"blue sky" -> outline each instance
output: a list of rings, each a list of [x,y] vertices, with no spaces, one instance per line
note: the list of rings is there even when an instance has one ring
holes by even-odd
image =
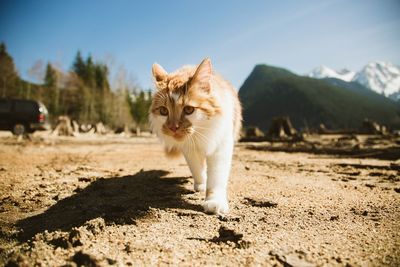
[[[185,64],[197,64],[205,57],[210,57],[216,70],[238,87],[243,83],[255,64],[262,63],[283,67],[299,74],[303,74],[322,64],[335,68],[348,68],[356,71],[370,61],[377,60],[389,61],[400,66],[400,0],[352,0],[256,1],[233,0],[229,1],[185,1],[181,0],[167,1],[136,1],[74,0],[62,1],[40,0],[0,0],[0,40],[6,43],[9,52],[13,57],[18,70],[23,77],[28,78],[28,70],[38,60],[55,63],[65,70],[69,70],[78,49],[86,56],[90,53],[95,59],[107,62],[114,73],[122,67],[144,88],[152,87],[151,64],[158,61],[167,71],[171,71]]]

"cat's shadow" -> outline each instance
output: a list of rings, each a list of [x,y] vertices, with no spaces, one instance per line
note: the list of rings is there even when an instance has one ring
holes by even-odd
[[[38,233],[48,230],[49,232],[57,230],[69,231],[74,227],[78,227],[90,220],[95,218],[102,217],[107,224],[134,224],[136,220],[148,215],[150,208],[158,208],[162,209],[171,208],[187,209],[191,210],[202,211],[202,206],[189,203],[182,198],[182,195],[192,193],[192,191],[185,189],[183,185],[188,182],[188,178],[182,177],[164,177],[169,173],[162,170],[152,170],[148,171],[142,171],[133,175],[110,178],[101,178],[96,180],[83,189],[71,196],[61,200],[42,213],[19,221],[16,225],[23,230],[20,239],[26,240]]]

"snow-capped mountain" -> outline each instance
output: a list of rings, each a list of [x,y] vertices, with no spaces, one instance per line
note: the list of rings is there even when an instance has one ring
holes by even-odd
[[[367,87],[379,93],[389,96],[399,91],[400,89],[400,68],[390,63],[384,62],[371,62],[364,67],[360,72],[358,72],[354,78],[354,80]]]
[[[370,89],[375,91],[378,93],[395,98],[396,94],[398,97],[400,90],[400,67],[388,62],[371,62],[365,66],[362,70],[358,72],[354,72],[344,69],[345,70],[336,71],[325,66],[318,67],[308,74],[307,76],[315,78],[335,78],[343,80],[347,82],[354,81],[359,83]]]
[[[308,74],[309,77],[321,79],[322,78],[335,78],[343,80],[349,82],[353,79],[356,73],[355,72],[344,69],[337,71],[323,65],[321,65]]]

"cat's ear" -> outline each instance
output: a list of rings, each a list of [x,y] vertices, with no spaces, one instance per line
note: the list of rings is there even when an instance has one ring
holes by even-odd
[[[199,84],[203,90],[209,91],[210,89],[210,83],[209,83],[211,76],[212,72],[212,68],[211,61],[209,58],[205,58],[199,65],[196,70],[195,73],[192,78],[191,81],[192,84]]]
[[[164,81],[167,78],[168,74],[160,64],[154,63],[152,67],[152,73],[154,78],[156,82]]]

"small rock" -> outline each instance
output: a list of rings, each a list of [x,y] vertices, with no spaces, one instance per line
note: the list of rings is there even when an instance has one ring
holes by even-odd
[[[29,262],[28,259],[21,255],[18,255],[18,257],[13,259],[9,260],[5,266],[8,267],[10,267],[29,266]]]
[[[238,248],[249,248],[249,247],[251,243],[242,239],[243,238],[243,234],[235,232],[236,231],[226,228],[228,227],[221,226],[218,232],[220,236],[216,237],[215,237],[208,241],[210,241],[216,243],[221,243],[219,242],[227,243],[231,242],[235,244],[237,249]]]
[[[56,247],[56,248],[60,248],[67,249],[70,247],[71,247],[71,245],[65,237],[60,237],[52,239],[49,243]]]
[[[82,177],[78,178],[78,181],[81,182],[91,182],[92,180],[92,178],[88,177]]]
[[[220,221],[226,222],[230,221],[230,222],[234,221],[235,222],[240,222],[240,217],[234,217],[219,215],[218,218]]]
[[[334,221],[339,219],[339,215],[334,215],[336,216],[331,216],[330,219],[330,221]]]
[[[246,202],[246,204],[248,204],[254,207],[262,207],[273,208],[277,207],[278,204],[274,202],[270,201],[263,201],[250,198],[244,198]]]
[[[128,253],[130,253],[134,251],[134,250],[131,245],[132,244],[127,244],[126,243],[125,248],[124,250]]]
[[[82,188],[78,187],[74,189],[73,192],[78,193],[82,192],[84,190]]]
[[[88,254],[81,252],[83,251],[79,251],[75,253],[76,254],[72,257],[72,261],[76,263],[78,267],[79,266],[92,267],[98,266],[98,262],[95,258]]]
[[[78,229],[74,228],[75,229],[72,229],[69,235],[68,240],[72,245],[74,247],[81,246],[84,244],[81,241],[81,233]]]
[[[106,259],[108,264],[110,265],[114,265],[118,262],[117,261],[113,259],[108,258]]]
[[[84,225],[85,226],[87,230],[91,231],[93,235],[95,235],[101,233],[104,229],[106,225],[105,226],[105,222],[103,218],[97,218],[86,222]]]

